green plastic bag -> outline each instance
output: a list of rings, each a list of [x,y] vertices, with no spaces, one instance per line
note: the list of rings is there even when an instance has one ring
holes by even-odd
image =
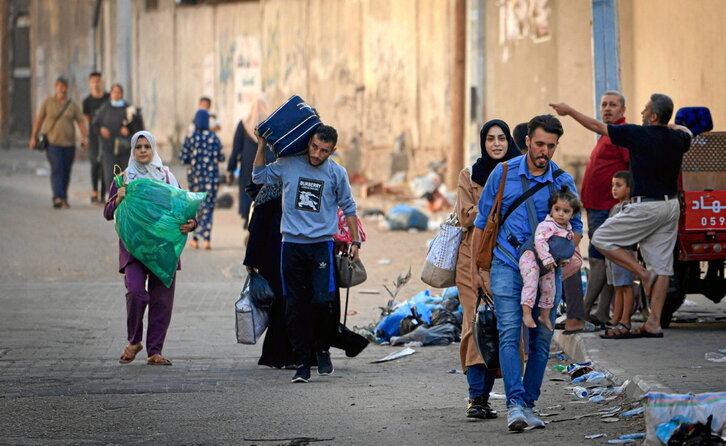
[[[190,192],[156,180],[141,178],[128,184],[125,197],[116,208],[114,215],[116,231],[127,250],[161,280],[167,288],[171,286],[178,262],[187,239],[187,235],[180,232],[180,226],[196,215],[199,206],[206,196],[205,192],[200,193]],[[118,185],[122,178],[116,179]]]

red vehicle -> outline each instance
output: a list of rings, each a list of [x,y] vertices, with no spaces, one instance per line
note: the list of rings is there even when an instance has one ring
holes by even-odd
[[[679,196],[681,208],[674,264],[674,272],[661,316],[661,326],[668,327],[674,313],[684,301],[686,294],[701,294],[716,303],[720,302],[726,294],[726,280],[724,276],[724,259],[726,259],[726,132],[706,132],[698,135],[693,138],[690,150],[684,155],[681,175],[679,179]]]

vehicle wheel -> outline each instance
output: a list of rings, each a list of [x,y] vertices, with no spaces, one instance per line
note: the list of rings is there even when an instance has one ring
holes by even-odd
[[[686,289],[685,285],[688,277],[689,272],[692,266],[689,262],[674,260],[674,274],[671,278],[668,290],[662,311],[660,321],[662,328],[669,328],[673,315],[684,302],[686,294]]]

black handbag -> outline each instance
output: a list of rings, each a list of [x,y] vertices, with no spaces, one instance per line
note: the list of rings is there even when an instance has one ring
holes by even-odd
[[[335,255],[335,261],[337,284],[339,288],[349,288],[363,283],[367,278],[367,273],[360,259],[357,259],[353,262],[350,261],[350,257],[347,255]]]
[[[36,144],[35,149],[39,151],[43,151],[47,150],[49,143],[46,134],[41,132],[38,135]]]
[[[48,149],[49,143],[46,132],[39,132],[36,143],[35,149],[39,151],[44,151]],[[50,132],[54,128],[57,122],[71,103],[71,101],[69,98],[61,110],[55,117],[53,122],[47,131]]]
[[[476,310],[473,322],[473,335],[476,346],[488,370],[500,368],[499,355],[499,340],[496,316],[493,305],[486,302],[480,306],[483,299],[483,291],[479,290],[476,305]]]

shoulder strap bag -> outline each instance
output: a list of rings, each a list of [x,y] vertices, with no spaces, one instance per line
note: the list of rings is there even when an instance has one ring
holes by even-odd
[[[507,163],[502,163],[503,168],[502,172],[502,176],[498,191],[489,214],[481,239],[481,243],[477,250],[477,256],[476,263],[478,267],[486,270],[490,269],[493,256],[493,250],[496,245],[498,235],[501,222],[501,207],[504,188],[507,175],[508,167]]]

